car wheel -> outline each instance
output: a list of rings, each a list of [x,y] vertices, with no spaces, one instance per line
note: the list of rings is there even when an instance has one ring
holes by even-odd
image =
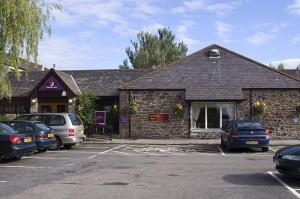
[[[0,154],[0,163],[3,159],[3,156],[4,155]]]
[[[37,149],[37,150],[40,154],[41,152],[45,152],[49,149]]]
[[[231,152],[232,150],[232,149],[229,142],[227,142],[227,152]]]
[[[49,148],[52,150],[59,150],[61,148],[62,144],[62,143],[61,139],[57,136],[55,136],[56,142],[55,140],[55,144],[51,145]]]
[[[221,139],[221,147],[224,147],[225,145],[225,144],[222,138]]]
[[[262,151],[264,152],[268,152],[269,148],[267,147],[262,147]]]

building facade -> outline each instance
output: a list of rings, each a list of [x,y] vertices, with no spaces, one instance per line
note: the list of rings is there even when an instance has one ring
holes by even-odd
[[[52,69],[48,71],[28,72],[28,77],[23,77],[19,82],[12,75],[13,96],[11,101],[4,100],[0,101],[0,114],[20,114],[28,112],[74,112],[76,97],[85,91],[94,91],[97,96],[96,104],[97,110],[106,111],[107,114],[112,114],[112,107],[116,104],[119,108],[117,114],[113,113],[113,131],[118,137],[127,138],[197,138],[204,139],[220,137],[221,127],[228,121],[234,119],[250,119],[259,120],[273,132],[272,137],[276,139],[300,139],[300,125],[299,116],[296,109],[300,101],[300,79],[283,71],[279,71],[218,45],[211,45],[165,67],[153,71],[141,70],[92,70],[70,71],[59,71]],[[255,114],[254,105],[257,101],[266,103],[266,110],[263,115]]]

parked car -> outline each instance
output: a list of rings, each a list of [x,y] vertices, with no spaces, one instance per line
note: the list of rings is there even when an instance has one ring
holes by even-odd
[[[270,137],[271,132],[267,129],[260,123],[256,121],[248,120],[233,120],[228,122],[226,126],[222,128],[221,139],[221,145],[227,148],[227,151],[230,151],[235,148],[261,148],[263,152],[267,152],[269,143]]]
[[[28,155],[33,154],[36,148],[34,140],[34,136],[29,134],[17,134],[17,132],[8,126],[2,123],[0,123],[0,160],[4,159],[15,158],[20,158],[25,155]]]
[[[33,113],[29,114],[25,114],[18,117],[14,120],[40,121],[41,121],[53,129],[55,135],[56,143],[49,148],[53,150],[57,150],[60,149],[63,145],[65,148],[69,148],[73,146],[77,143],[83,142],[86,138],[84,134],[84,127],[82,122],[80,118],[74,113]]]
[[[56,141],[53,131],[53,130],[42,122],[38,121],[25,121],[16,120],[12,121],[5,121],[1,122],[3,123],[14,129],[17,133],[23,134],[23,133],[32,135],[35,137],[36,149],[40,152],[44,152],[48,150],[52,145],[55,145]]]
[[[279,172],[283,174],[295,177],[300,177],[300,145],[293,145],[295,146],[291,146],[285,147],[281,149],[276,152],[273,158],[273,160],[276,165],[275,169]]]

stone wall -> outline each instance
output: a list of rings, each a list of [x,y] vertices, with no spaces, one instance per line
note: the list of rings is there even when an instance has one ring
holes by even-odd
[[[156,91],[148,90],[146,91],[131,91],[130,96],[128,91],[121,91],[120,98],[120,117],[126,117],[126,115],[130,115],[130,124],[122,123],[120,118],[120,134],[122,137],[126,137],[130,136],[132,138],[185,138],[189,137],[189,125],[188,121],[189,114],[188,105],[184,104],[185,107],[183,116],[177,116],[174,114],[174,110],[176,103],[180,102],[184,103],[185,92],[183,91],[166,90],[162,91],[154,90]],[[149,121],[149,114],[153,113],[164,113],[169,114],[169,120],[162,122],[153,121]],[[139,108],[137,114],[129,114],[129,101],[134,101],[139,104]],[[130,134],[129,132],[129,124],[130,125]]]
[[[262,117],[256,116],[251,117],[261,122],[272,131],[272,139],[300,139],[300,123],[299,118],[297,119],[295,107],[300,101],[300,90],[252,90],[252,103],[258,100],[263,100],[267,106],[267,111]],[[241,103],[237,104],[237,119],[250,119],[250,90],[245,90],[247,91],[243,91],[244,97],[246,100]]]

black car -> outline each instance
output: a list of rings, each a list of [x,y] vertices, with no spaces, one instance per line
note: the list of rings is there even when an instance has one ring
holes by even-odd
[[[289,175],[295,177],[300,177],[300,145],[296,145],[287,147],[281,149],[276,152],[273,158],[273,160],[276,165],[275,169],[280,173],[287,175]]]
[[[33,153],[36,149],[34,136],[29,134],[19,134],[14,130],[8,126],[2,123],[0,123],[0,160],[4,159],[15,158],[20,158],[25,155],[29,155]]]

